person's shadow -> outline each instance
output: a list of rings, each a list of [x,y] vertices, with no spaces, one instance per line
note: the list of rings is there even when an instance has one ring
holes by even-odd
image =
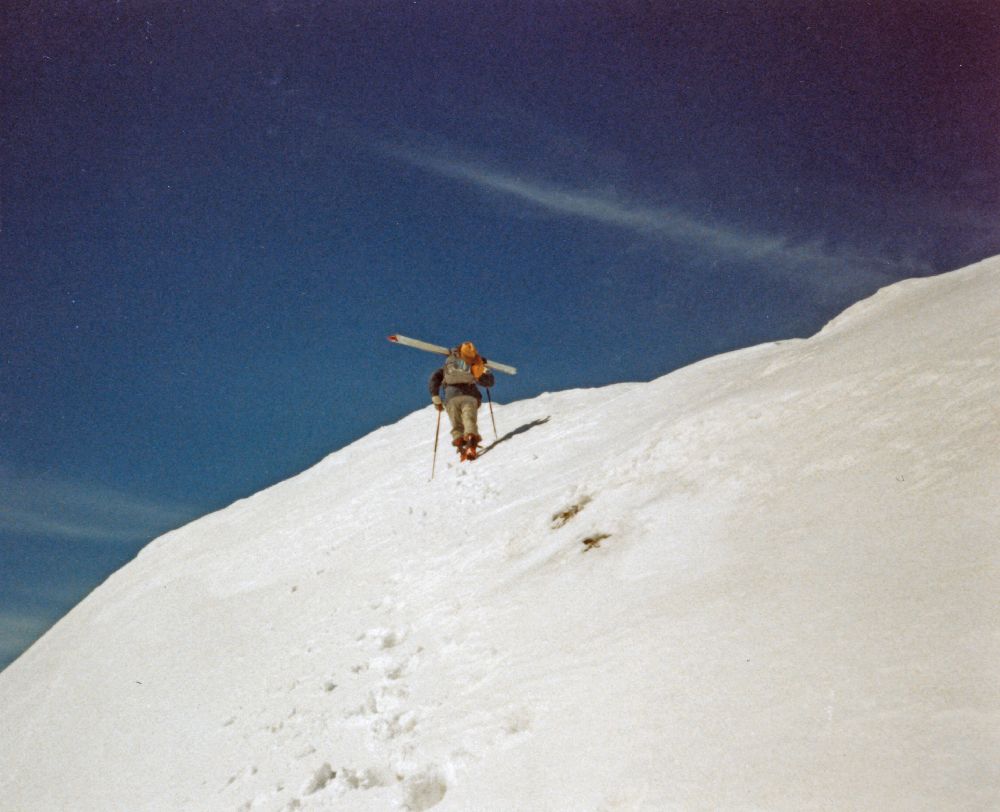
[[[544,418],[536,419],[509,432],[484,448],[479,454],[480,457],[487,453],[500,444],[505,442],[514,437],[546,423],[550,421],[550,415]]]

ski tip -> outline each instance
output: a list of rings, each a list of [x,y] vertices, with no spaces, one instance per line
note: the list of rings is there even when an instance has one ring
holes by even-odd
[[[396,334],[393,334],[388,336],[388,340],[391,342],[398,342],[398,338]]]

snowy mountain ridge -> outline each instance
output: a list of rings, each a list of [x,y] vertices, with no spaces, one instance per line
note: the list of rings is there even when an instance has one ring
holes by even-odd
[[[500,439],[477,463],[459,465],[443,441],[437,476],[428,482],[435,415],[428,407],[353,443],[302,474],[154,541],[0,675],[0,703],[7,733],[0,741],[0,810],[353,810],[984,809],[1000,802],[1000,611],[996,597],[1000,573],[1000,257],[942,276],[899,283],[850,308],[813,338],[764,345],[712,358],[654,381],[556,393],[495,407]]]

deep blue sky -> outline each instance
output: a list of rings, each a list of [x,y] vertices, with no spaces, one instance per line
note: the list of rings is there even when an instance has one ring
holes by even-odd
[[[840,309],[895,279],[947,271],[1000,251],[1000,4],[982,2],[543,2],[163,2],[23,0],[0,18],[0,667],[154,535],[287,477],[370,431],[423,406],[434,358],[384,341],[394,331],[444,344],[474,339],[485,354],[520,367],[517,378],[502,377],[494,395],[501,402],[567,388],[651,378],[720,351],[813,332]]]

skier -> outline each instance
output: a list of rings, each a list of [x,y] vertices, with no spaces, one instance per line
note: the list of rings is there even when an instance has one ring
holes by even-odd
[[[478,433],[477,414],[482,401],[482,394],[477,386],[492,387],[495,382],[493,374],[486,367],[487,361],[479,355],[473,343],[468,341],[450,351],[443,367],[434,372],[429,381],[429,388],[432,402],[438,411],[446,410],[452,426],[452,444],[457,449],[462,461],[476,459],[478,445],[482,438]],[[439,393],[443,384],[445,393],[443,403]]]

